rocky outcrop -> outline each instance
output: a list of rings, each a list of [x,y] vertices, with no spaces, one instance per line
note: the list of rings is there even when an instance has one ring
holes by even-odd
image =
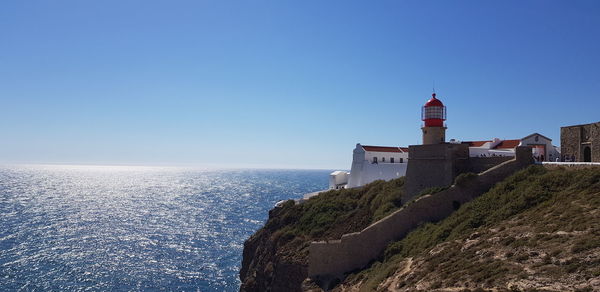
[[[292,247],[288,246],[281,237],[280,229],[283,223],[282,213],[285,213],[285,208],[275,208],[269,212],[269,218],[265,226],[248,239],[244,244],[242,266],[240,272],[240,278],[242,283],[239,291],[301,291],[301,284],[307,276],[307,271],[306,258],[294,252]]]
[[[337,220],[328,225],[328,231],[355,223],[355,227],[313,236],[308,235],[317,225],[301,225],[309,218],[315,218],[308,223],[322,222],[325,213],[347,201],[350,207],[368,197],[370,193],[334,192],[301,205],[287,204],[270,212],[268,222],[245,243],[243,265],[240,274],[242,281],[241,291],[322,291],[321,286],[337,291],[573,291],[600,291],[600,239],[600,168],[569,170],[561,168],[549,170],[538,165],[517,173],[498,184],[487,193],[462,206],[449,217],[435,224],[425,224],[387,247],[381,258],[365,269],[348,273],[342,281],[329,281],[328,285],[318,285],[307,278],[308,247],[311,241],[335,238],[365,225],[357,219],[368,217],[370,213],[336,213]],[[366,212],[369,206],[381,205],[380,197],[371,197],[359,209]],[[381,192],[387,188],[394,189],[400,186],[380,183],[378,189],[371,187],[371,192]],[[353,196],[360,201],[352,201]]]
[[[322,193],[300,204],[296,204],[292,201],[287,202],[269,212],[269,218],[263,227],[248,239],[244,245],[242,266],[240,271],[241,291],[311,291],[319,288],[312,283],[306,280],[308,275],[308,257],[310,242],[339,238],[344,234],[359,231],[401,207],[402,187],[405,181],[401,178],[389,181],[375,181],[363,187],[354,189],[334,190]]]

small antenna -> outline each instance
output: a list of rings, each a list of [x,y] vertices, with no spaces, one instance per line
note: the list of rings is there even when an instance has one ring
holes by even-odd
[[[436,93],[435,88],[435,80],[433,80],[433,93]]]

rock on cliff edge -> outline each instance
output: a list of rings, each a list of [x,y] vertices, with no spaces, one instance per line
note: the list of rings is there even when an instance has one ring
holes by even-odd
[[[269,219],[266,225],[249,238],[244,244],[242,267],[240,271],[240,277],[242,281],[240,291],[301,291],[300,284],[307,276],[307,272],[306,257],[295,256],[289,248],[285,246],[285,242],[281,240],[280,223],[282,215],[286,210],[283,208],[275,208],[269,212]]]
[[[281,206],[273,209],[269,213],[269,217],[265,225],[247,240],[244,245],[242,266],[240,272],[241,286],[239,291],[297,291],[310,290],[315,287],[305,280],[307,276],[308,247],[313,240],[338,239],[344,234],[359,231],[397,209],[401,206],[402,187],[404,183],[403,178],[386,182],[382,181],[374,182],[362,188],[325,192],[301,204],[296,204],[292,201],[288,201]]]

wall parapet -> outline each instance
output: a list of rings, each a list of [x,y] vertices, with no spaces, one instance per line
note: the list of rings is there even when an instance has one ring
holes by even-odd
[[[468,202],[487,191],[497,183],[503,180],[518,170],[533,163],[530,147],[518,147],[515,159],[504,162],[479,174],[460,186],[454,185],[448,189],[437,193],[421,197],[404,206],[400,209],[360,231],[343,235],[339,240],[320,241],[311,243],[309,249],[308,276],[316,280],[321,279],[341,278],[347,272],[362,268],[381,255],[389,243],[400,239],[424,222],[437,222],[447,217],[461,205]]]
[[[547,169],[567,168],[570,169],[582,169],[596,167],[600,167],[600,162],[541,162],[543,163],[538,163],[536,164],[540,164]]]

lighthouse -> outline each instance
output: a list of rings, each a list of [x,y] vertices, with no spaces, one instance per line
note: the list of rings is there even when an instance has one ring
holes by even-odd
[[[436,94],[433,92],[431,99],[428,100],[422,108],[422,121],[424,121],[424,126],[422,127],[423,135],[423,144],[439,144],[445,142],[445,133],[446,129],[444,122],[446,119],[446,108],[440,100],[436,98]]]
[[[434,187],[446,187],[452,185],[457,175],[469,170],[469,145],[465,143],[445,143],[445,132],[446,108],[442,102],[437,98],[434,92],[431,97],[422,107],[422,118],[423,124],[422,128],[423,136],[423,141],[422,145],[410,145],[409,148],[408,162],[405,181],[405,193],[402,198],[402,201],[410,201],[426,189]]]

